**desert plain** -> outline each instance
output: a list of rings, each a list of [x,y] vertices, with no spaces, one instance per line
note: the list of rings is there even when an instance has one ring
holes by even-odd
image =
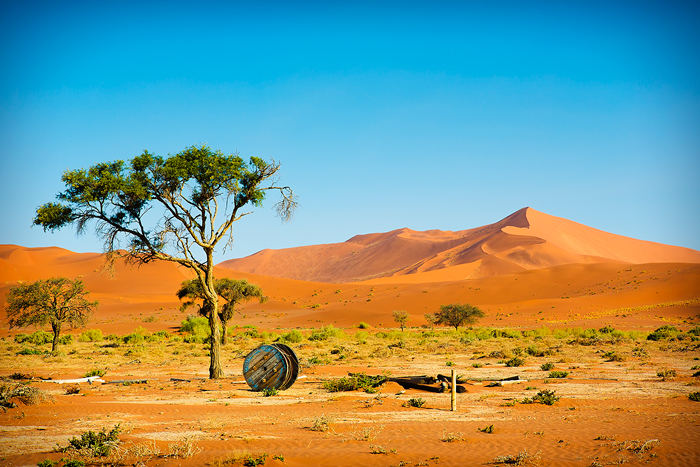
[[[33,344],[16,336],[38,330],[0,328],[0,373],[4,385],[26,384],[41,391],[43,399],[0,412],[0,465],[33,466],[47,460],[76,459],[94,465],[432,466],[509,465],[574,466],[631,465],[700,466],[700,403],[689,397],[700,390],[700,252],[622,237],[526,208],[494,224],[458,232],[401,230],[359,236],[342,243],[263,252],[219,264],[216,277],[246,278],[262,287],[269,301],[242,305],[231,322],[228,342],[223,346],[224,379],[208,380],[208,346],[196,330],[182,330],[187,317],[174,293],[182,281],[193,277],[188,270],[163,261],[137,266],[118,263],[112,274],[105,271],[100,253],[74,253],[63,249],[0,245],[0,300],[4,308],[6,293],[13,284],[56,276],[81,278],[100,306],[85,328],[64,330],[72,338],[51,355],[50,344]],[[279,340],[293,348],[301,363],[300,377],[290,389],[270,395],[252,391],[242,378],[243,359],[253,348]],[[369,390],[330,392],[333,382],[351,373],[394,377],[449,374],[454,370],[466,391],[457,395],[456,410],[451,410],[450,394],[407,389],[392,380]],[[88,431],[111,430],[118,425],[120,442],[109,456],[92,458],[53,449]],[[476,324],[457,329],[430,325],[424,317],[449,303],[470,303],[486,313]],[[84,377],[88,372],[100,373],[102,382],[61,384],[57,381]],[[393,310],[406,310],[410,317],[403,331],[392,318]],[[518,375],[518,382],[491,383]],[[538,395],[554,395],[549,406]]]

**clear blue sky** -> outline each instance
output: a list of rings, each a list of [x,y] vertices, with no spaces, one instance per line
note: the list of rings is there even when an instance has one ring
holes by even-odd
[[[245,156],[273,157],[283,163],[283,180],[301,196],[301,206],[291,223],[282,224],[272,211],[273,201],[235,225],[235,247],[224,258],[245,256],[261,249],[344,241],[353,235],[401,228],[459,230],[494,222],[525,206],[621,235],[700,249],[700,9],[692,4],[668,2],[256,2],[232,4],[225,2],[27,2],[3,2],[0,8],[0,156],[1,242],[34,247],[56,245],[76,251],[100,251],[102,245],[91,232],[78,238],[70,228],[53,235],[30,227],[35,208],[62,191],[61,172],[102,161],[133,158],[145,149],[163,156],[200,143]]]

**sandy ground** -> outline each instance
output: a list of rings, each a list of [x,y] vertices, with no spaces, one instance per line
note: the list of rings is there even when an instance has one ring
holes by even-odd
[[[30,384],[48,393],[54,401],[10,409],[0,415],[0,465],[24,466],[63,456],[51,450],[86,431],[121,426],[122,449],[140,447],[142,455],[123,460],[125,465],[213,465],[237,453],[268,454],[265,465],[392,466],[407,465],[487,465],[498,457],[528,452],[530,465],[556,466],[641,465],[700,466],[700,404],[686,397],[699,388],[700,348],[695,340],[647,342],[645,334],[665,324],[686,331],[700,324],[700,265],[688,263],[577,263],[464,280],[458,267],[343,284],[297,281],[217,269],[217,276],[246,277],[262,286],[270,301],[243,306],[233,322],[235,336],[251,325],[278,335],[297,328],[308,336],[310,329],[332,324],[344,333],[327,341],[291,344],[303,362],[302,377],[290,389],[270,398],[249,390],[241,375],[244,356],[266,338],[235,339],[226,346],[222,359],[227,377],[216,381],[206,379],[209,361],[206,345],[185,343],[179,338],[140,345],[113,345],[108,341],[64,345],[59,356],[17,355],[23,345],[13,342],[15,334],[34,330],[0,328],[0,377],[19,372],[35,376]],[[0,247],[0,302],[14,282],[61,275],[81,278],[101,305],[88,327],[123,336],[141,327],[150,332],[165,330],[176,335],[184,316],[173,293],[189,273],[167,262],[137,267],[119,265],[114,278],[102,273],[100,255],[71,253],[57,248],[30,249],[7,245]],[[458,395],[457,412],[450,411],[449,395],[406,390],[391,382],[374,395],[362,392],[328,393],[321,384],[354,371],[399,376],[446,373],[453,369],[470,379],[466,393]],[[435,312],[442,303],[468,302],[487,312],[478,325],[521,330],[544,329],[541,338],[476,340],[444,331],[423,335],[424,314]],[[104,380],[149,379],[145,384],[81,384],[77,394],[67,394],[66,386],[37,379],[79,378],[94,367],[108,370]],[[599,329],[607,325],[626,333],[621,340],[582,342],[571,335],[574,328]],[[511,357],[533,345],[550,351],[544,357],[526,356],[524,366],[509,369],[495,351]],[[543,389],[553,390],[562,398],[552,406],[520,403]],[[519,375],[529,381],[490,388],[476,380]],[[185,459],[164,456],[174,444],[183,445],[187,439],[198,451]],[[390,311],[408,310],[410,330],[398,335]],[[539,366],[549,361],[570,374],[564,379],[551,378]],[[357,334],[360,321],[370,324],[366,344]],[[405,406],[412,397],[426,400],[422,408]],[[602,356],[614,350],[624,358],[612,362]],[[657,373],[673,369],[677,376],[664,381]],[[309,429],[323,421],[331,421],[324,432]],[[493,425],[493,434],[477,431]],[[82,330],[66,330],[77,337]]]

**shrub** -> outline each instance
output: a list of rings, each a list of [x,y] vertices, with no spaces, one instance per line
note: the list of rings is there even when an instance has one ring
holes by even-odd
[[[696,336],[700,336],[700,326],[697,326],[687,331],[688,334]]]
[[[102,369],[93,369],[89,371],[83,376],[86,378],[96,376],[101,377],[105,375],[106,374],[106,370]]]
[[[160,340],[163,339],[168,339],[170,338],[170,334],[168,331],[164,330],[160,330],[152,334],[152,338]]]
[[[105,457],[109,455],[114,447],[119,444],[120,425],[116,425],[108,434],[104,428],[99,432],[88,431],[80,435],[80,438],[75,437],[69,440],[69,445],[64,448],[58,448],[62,452],[66,452],[70,450],[82,451],[87,450],[92,457]]]
[[[203,340],[210,335],[210,329],[208,319],[204,317],[200,317],[189,315],[186,320],[181,322],[180,332],[187,333],[193,336],[200,338]]]
[[[268,397],[275,396],[279,395],[279,390],[276,388],[266,388],[261,391],[261,392],[264,397]]]
[[[27,349],[26,347],[21,349],[21,350],[17,352],[17,355],[43,355],[45,352],[38,349],[28,348]]]
[[[38,389],[22,383],[16,383],[12,384],[4,384],[0,385],[0,407],[13,408],[17,405],[11,400],[17,400],[26,405],[35,405],[41,402],[52,399],[46,393]]]
[[[514,357],[509,360],[505,362],[506,367],[517,367],[522,366],[525,364],[525,360],[521,358],[517,357]]]
[[[370,327],[370,325],[369,324],[364,322],[360,322],[358,326],[359,329],[369,329]]]
[[[688,394],[688,398],[692,401],[700,402],[700,392],[693,392]]]
[[[330,425],[333,421],[333,418],[324,414],[320,416],[315,418],[309,430],[313,431],[326,432],[330,431]]]
[[[314,330],[308,338],[309,341],[324,341],[330,338],[338,337],[342,337],[343,333],[341,329],[334,328],[334,325],[328,325],[323,327],[319,330]]]
[[[493,425],[491,425],[481,429],[483,428],[478,428],[478,431],[481,432],[491,434],[495,431],[494,430]]]
[[[59,461],[54,461],[49,459],[45,459],[47,460],[42,461],[37,464],[37,467],[54,467],[58,465],[59,463]]]
[[[406,406],[409,407],[414,407],[418,408],[422,407],[425,403],[426,401],[422,398],[411,398],[406,402]]]
[[[301,343],[304,338],[303,334],[297,330],[292,330],[288,332],[281,335],[280,340],[286,343]]]
[[[103,332],[99,329],[90,329],[81,333],[78,338],[78,342],[98,342],[103,340]]]
[[[58,342],[58,344],[63,345],[67,345],[73,343],[73,335],[69,334],[59,337]]]
[[[388,378],[386,376],[380,375],[372,376],[362,373],[356,374],[350,376],[323,382],[322,386],[329,392],[353,391],[359,389],[361,389],[369,393],[375,393],[378,386],[380,386],[386,382]]]
[[[565,371],[553,371],[549,373],[548,378],[566,378],[569,374],[569,372]]]
[[[656,341],[668,339],[675,336],[681,332],[675,327],[670,325],[664,325],[654,331],[647,336],[647,340],[651,340]]]
[[[355,334],[355,340],[356,338],[358,344],[362,344],[360,345],[366,344],[367,340],[369,334],[367,332],[363,331],[357,331]]]
[[[599,329],[599,332],[603,334],[610,334],[614,332],[615,330],[614,328],[608,325],[607,325],[604,327]]]
[[[538,392],[533,398],[533,402],[541,403],[547,405],[552,405],[560,399],[560,396],[556,396],[555,391],[546,389]]]
[[[657,372],[657,376],[661,378],[664,381],[675,378],[677,375],[676,371],[672,369],[663,369],[665,370],[660,370]]]
[[[621,355],[617,353],[614,351],[608,351],[603,354],[603,358],[604,358],[611,362],[621,362],[625,361],[625,358]]]
[[[547,363],[543,363],[540,368],[541,368],[542,371],[549,371],[553,369],[554,367],[554,363],[550,362],[545,362]]]
[[[45,331],[39,330],[29,335],[25,334],[19,334],[14,337],[16,343],[23,343],[27,342],[36,345],[41,345],[51,343],[53,339],[53,335],[50,333]]]

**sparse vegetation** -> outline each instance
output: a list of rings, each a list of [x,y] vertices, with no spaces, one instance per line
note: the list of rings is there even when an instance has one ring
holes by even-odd
[[[449,443],[456,442],[464,441],[465,440],[462,433],[458,432],[447,432],[443,431],[442,438],[441,436],[440,441]]]
[[[484,428],[478,428],[478,431],[481,432],[491,434],[494,432],[494,426],[492,425],[490,425]]]
[[[550,362],[549,362],[542,364],[540,367],[542,371],[549,371],[553,369],[554,367],[554,363]]]
[[[548,378],[566,378],[569,374],[569,372],[565,371],[551,371],[548,376]]]
[[[386,382],[387,378],[386,376],[380,375],[372,376],[362,373],[323,382],[323,388],[330,392],[354,391],[360,389],[364,390],[365,392],[372,393],[376,392],[376,388],[380,386]]]
[[[672,369],[665,369],[657,371],[657,377],[659,377],[664,381],[670,380],[675,378],[677,375],[676,371]]]
[[[422,398],[410,398],[405,404],[406,407],[414,407],[418,408],[423,407],[426,401]]]
[[[393,320],[400,326],[402,333],[404,330],[404,328],[410,317],[410,316],[407,311],[403,310],[393,310],[392,313]]]
[[[505,362],[506,367],[517,367],[522,366],[525,364],[525,360],[522,358],[518,357],[514,357]]]
[[[688,394],[688,397],[691,401],[700,402],[700,392],[692,392]]]
[[[458,330],[460,326],[474,324],[481,318],[485,316],[483,312],[479,308],[466,304],[454,303],[456,304],[442,305],[439,310],[435,315],[435,324],[449,325]]]
[[[489,463],[493,464],[500,465],[531,466],[539,465],[540,459],[540,451],[534,454],[530,454],[525,450],[515,455],[501,455],[497,456],[494,460]]]
[[[75,437],[69,440],[69,445],[65,447],[56,447],[61,452],[76,451],[82,454],[86,454],[92,457],[107,457],[119,443],[120,426],[116,425],[113,429],[107,432],[105,428],[98,432],[88,431],[81,434],[79,438]]]

